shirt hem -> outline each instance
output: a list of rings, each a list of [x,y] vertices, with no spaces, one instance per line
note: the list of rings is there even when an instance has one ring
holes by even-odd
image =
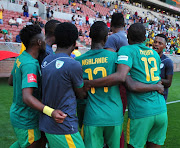
[[[152,114],[141,116],[136,117],[132,118],[133,117],[127,116],[131,119],[137,119],[144,118],[157,115],[163,113],[167,112],[167,108],[166,110],[163,110],[163,111]]]
[[[39,128],[41,132],[42,131],[48,134],[62,135],[73,134],[74,134],[78,132],[78,129],[73,131],[74,132],[59,132],[61,133],[57,132],[48,131],[42,128]]]

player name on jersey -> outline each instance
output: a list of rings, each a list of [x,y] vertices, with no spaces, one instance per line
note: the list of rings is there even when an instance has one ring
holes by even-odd
[[[82,60],[82,66],[85,65],[98,64],[104,63],[108,63],[108,57],[103,57],[99,58],[91,59],[86,59]]]
[[[153,51],[151,50],[139,50],[141,55],[146,55],[146,56],[150,55],[154,55]]]

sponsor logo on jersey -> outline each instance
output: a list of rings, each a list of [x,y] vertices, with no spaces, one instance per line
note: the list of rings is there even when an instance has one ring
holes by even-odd
[[[64,61],[57,60],[56,63],[55,67],[56,65],[56,69],[59,69],[63,66],[64,62]]]
[[[27,74],[28,79],[28,83],[34,82],[37,83],[37,76],[34,74]]]
[[[120,56],[118,56],[118,61],[123,60],[124,61],[128,61],[128,56],[122,55]]]

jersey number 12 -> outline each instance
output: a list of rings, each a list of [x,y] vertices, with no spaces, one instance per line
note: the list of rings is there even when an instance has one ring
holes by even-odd
[[[147,59],[146,57],[142,57],[141,60],[144,62],[146,75],[146,81],[148,81],[149,83],[150,79],[150,74],[151,76],[151,81],[158,81],[159,79],[159,77],[158,76],[154,76],[154,72],[157,71],[157,63],[155,58],[153,57],[151,57]],[[150,64],[153,60],[154,63],[154,67],[151,68],[149,72],[148,63],[149,62]]]

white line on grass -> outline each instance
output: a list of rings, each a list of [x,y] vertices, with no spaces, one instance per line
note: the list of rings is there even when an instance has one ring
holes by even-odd
[[[168,104],[166,105],[176,103],[180,102],[180,100],[175,101],[165,103]],[[128,111],[128,109],[124,110],[127,111]]]
[[[167,102],[166,104],[171,104],[180,102],[180,100],[176,100],[178,101]]]

